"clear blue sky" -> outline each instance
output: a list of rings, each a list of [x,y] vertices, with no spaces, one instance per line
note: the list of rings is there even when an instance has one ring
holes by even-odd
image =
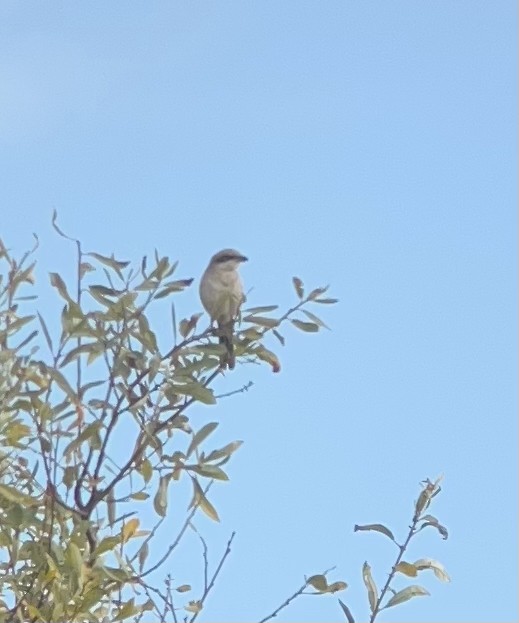
[[[360,621],[368,617],[360,566],[367,559],[380,586],[395,552],[380,534],[352,533],[354,523],[386,522],[400,537],[406,530],[420,479],[445,474],[444,489],[433,510],[452,533],[446,542],[426,530],[406,558],[432,557],[443,562],[453,581],[444,585],[425,574],[419,579],[433,595],[387,611],[384,621],[517,621],[516,216],[516,3],[508,0],[364,1],[104,1],[43,3],[3,0],[0,6],[0,159],[1,235],[9,246],[23,252],[35,231],[41,236],[38,277],[43,285],[52,269],[71,275],[72,250],[50,230],[51,212],[57,208],[63,229],[82,238],[86,248],[134,261],[157,248],[180,262],[182,276],[199,276],[213,251],[235,245],[251,259],[242,272],[253,304],[293,304],[291,277],[298,274],[310,287],[328,283],[341,304],[321,310],[332,331],[313,336],[287,330],[280,375],[245,365],[218,385],[225,392],[253,380],[254,388],[215,407],[198,408],[192,415],[195,427],[213,419],[222,422],[214,441],[245,440],[229,469],[232,482],[215,485],[212,498],[223,520],[219,527],[200,517],[197,525],[210,541],[215,561],[232,530],[237,530],[235,545],[202,620],[258,620],[300,586],[304,576],[338,565],[332,579],[346,579],[350,588],[340,595]],[[283,613],[281,621],[341,620],[336,597],[304,597]],[[178,580],[195,583],[201,566],[197,541],[170,570]],[[177,300],[183,315],[200,310],[195,287]],[[180,513],[186,507],[185,490],[172,495]],[[44,312],[52,297],[46,294],[39,305]]]

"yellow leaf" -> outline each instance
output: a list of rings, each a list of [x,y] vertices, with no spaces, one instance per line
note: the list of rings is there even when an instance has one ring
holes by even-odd
[[[122,531],[122,542],[125,543],[135,534],[139,526],[139,519],[133,518],[124,525]]]
[[[402,561],[395,567],[395,571],[397,571],[401,573],[410,577],[416,577],[417,575],[417,568],[413,564],[403,561]]]

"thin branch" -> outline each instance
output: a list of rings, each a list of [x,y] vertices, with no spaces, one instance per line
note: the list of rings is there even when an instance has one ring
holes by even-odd
[[[130,470],[133,464],[139,461],[146,448],[146,444],[141,433],[141,440],[137,442],[135,449],[131,456],[121,470],[104,489],[93,492],[91,497],[86,507],[89,511],[115,487],[119,481],[123,479]],[[176,410],[176,412],[156,427],[154,433],[157,434],[164,430],[184,411],[192,404],[198,400],[194,397],[192,397]],[[220,372],[219,368],[209,376],[204,385],[206,387],[213,381]],[[139,374],[136,380],[134,380],[130,388],[135,387],[137,379],[140,381],[150,371],[146,369]],[[176,347],[169,352],[175,352]]]
[[[303,594],[308,585],[307,580],[294,594],[289,597],[269,615],[268,615],[257,623],[265,623],[271,619],[276,617],[279,613],[279,612],[285,608],[293,601],[298,597]],[[335,569],[335,566],[324,571],[322,575],[326,576],[330,572]],[[314,592],[310,594],[315,594]]]
[[[206,591],[208,587],[208,570],[209,566],[208,555],[208,549],[207,544],[203,537],[198,533],[199,538],[202,544],[203,549],[204,569],[204,591]]]
[[[182,537],[186,531],[190,524],[198,508],[198,504],[192,508],[185,521],[179,533],[176,538],[156,564],[151,567],[144,572],[139,575],[139,579],[145,577],[156,570],[163,564],[173,551],[178,545]],[[204,495],[208,492],[214,481],[211,481],[204,490]]]
[[[381,605],[386,593],[391,590],[390,585],[395,576],[397,567],[401,560],[411,540],[417,531],[416,527],[421,517],[423,511],[428,505],[437,490],[438,484],[441,479],[441,476],[434,484],[426,480],[426,486],[422,491],[421,495],[425,495],[425,501],[420,509],[418,502],[415,506],[415,509],[407,537],[402,545],[397,544],[399,548],[399,552],[397,557],[385,584],[382,589],[376,603],[370,618],[369,623],[373,623],[380,611],[384,609]]]
[[[167,587],[167,594],[169,601],[171,612],[173,616],[174,622],[174,623],[178,623],[176,612],[174,605],[172,592],[171,581],[171,576],[168,574],[166,583]]]
[[[204,591],[207,590],[208,584],[208,570],[209,566],[208,555],[208,549],[207,544],[205,540],[193,524],[191,524],[191,529],[196,533],[199,538],[201,542],[203,551],[204,569]]]
[[[221,570],[226,559],[231,552],[231,545],[235,536],[236,532],[233,532],[227,544],[226,549],[215,571],[211,580],[205,589],[201,599],[199,601],[203,607],[205,600],[213,587],[216,580]],[[194,613],[189,622],[192,623],[197,619],[198,615],[202,608]]]
[[[398,545],[399,549],[398,555],[385,584],[381,591],[370,618],[369,623],[373,623],[382,608],[381,607],[382,602],[388,590],[390,590],[390,585],[394,578],[396,573],[396,566],[400,563],[410,541],[416,532],[416,524],[419,519],[415,516],[409,530],[409,532],[405,541],[402,545]]]
[[[240,388],[223,394],[217,395],[216,394],[215,399],[219,399],[229,397],[236,394],[245,392],[249,390],[254,384],[253,381],[249,381],[249,382]]]
[[[278,607],[270,614],[265,617],[258,622],[261,623],[265,623],[271,619],[276,617],[280,611],[287,607],[288,605],[298,597],[303,594],[307,586],[307,582],[305,582],[295,593],[288,598]]]

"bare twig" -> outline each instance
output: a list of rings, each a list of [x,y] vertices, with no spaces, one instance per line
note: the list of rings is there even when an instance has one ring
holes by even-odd
[[[151,567],[139,575],[140,578],[143,578],[156,570],[163,564],[178,545],[180,541],[190,524],[198,508],[198,504],[195,504],[186,518],[177,536],[173,542],[168,548],[162,557]],[[214,481],[210,481],[204,491],[204,495],[208,492]],[[153,532],[147,537],[147,541],[153,536]]]
[[[204,591],[206,591],[208,587],[208,570],[209,566],[208,555],[208,549],[207,544],[203,537],[197,532],[197,533],[202,544],[203,551],[204,567]]]
[[[271,619],[276,617],[280,611],[287,607],[290,603],[298,597],[303,594],[308,584],[306,582],[295,592],[289,597],[279,606],[271,613],[259,621],[259,623],[265,623]]]
[[[240,388],[223,394],[217,395],[216,394],[215,399],[219,399],[229,397],[236,394],[245,392],[249,390],[254,384],[253,381],[249,381],[249,382]]]
[[[209,583],[206,587],[202,596],[200,600],[202,607],[205,601],[205,600],[213,587],[216,580],[221,570],[226,559],[231,552],[231,545],[236,533],[233,532],[227,543],[226,549]],[[192,623],[196,620],[201,609],[194,613],[189,622]]]
[[[169,602],[171,612],[173,617],[174,623],[178,623],[176,612],[174,605],[173,598],[171,582],[171,575],[170,577],[169,573],[166,581],[167,591],[167,595]]]
[[[294,594],[289,597],[279,606],[271,613],[264,618],[259,621],[259,623],[265,623],[271,619],[276,617],[280,611],[287,607],[288,605],[298,597],[303,594],[308,585],[307,580]],[[322,575],[326,576],[330,572],[335,569],[335,566],[324,571]],[[314,592],[310,594],[315,594]]]

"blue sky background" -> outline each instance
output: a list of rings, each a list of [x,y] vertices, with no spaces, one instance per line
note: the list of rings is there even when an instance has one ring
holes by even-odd
[[[208,540],[215,563],[232,529],[237,531],[235,544],[201,620],[258,621],[300,586],[304,576],[338,565],[331,578],[347,580],[350,588],[340,595],[360,621],[369,616],[360,567],[368,559],[380,587],[396,553],[382,535],[352,532],[354,523],[384,522],[403,537],[422,478],[445,474],[444,488],[432,510],[451,531],[445,542],[432,530],[422,532],[406,559],[429,557],[442,561],[453,581],[443,585],[425,573],[419,580],[433,594],[387,611],[381,621],[508,621],[517,619],[516,211],[516,3],[508,1],[335,1],[63,2],[43,3],[3,0],[0,6],[0,159],[1,237],[20,253],[32,244],[31,232],[40,235],[38,279],[44,285],[50,270],[72,276],[73,249],[51,231],[51,212],[56,208],[63,229],[81,238],[86,249],[137,261],[155,248],[180,262],[179,275],[198,277],[215,250],[234,245],[251,259],[242,270],[251,304],[294,303],[291,276],[298,275],[311,287],[328,283],[341,304],[317,309],[333,331],[311,336],[287,329],[280,375],[245,365],[217,385],[221,391],[230,391],[253,379],[253,389],[214,406],[192,411],[193,425],[221,421],[213,442],[246,441],[230,465],[231,483],[216,484],[211,495],[223,521],[218,527],[201,516],[197,524]],[[303,597],[282,613],[281,621],[341,621],[336,597]],[[169,568],[176,579],[197,584],[201,565],[198,542],[191,540]],[[201,310],[195,287],[177,299],[180,316]],[[39,304],[43,312],[54,305],[54,294],[47,290]],[[182,517],[188,493],[171,493]],[[171,323],[167,317],[162,338],[167,339]]]

